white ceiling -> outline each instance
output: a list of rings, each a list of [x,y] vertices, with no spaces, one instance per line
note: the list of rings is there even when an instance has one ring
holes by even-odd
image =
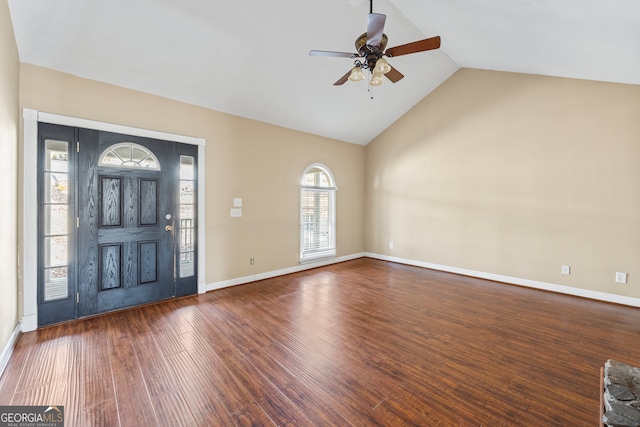
[[[321,1],[265,0],[8,0],[21,61],[88,78],[310,133],[362,145],[369,142],[461,67],[508,71],[633,84],[640,84],[640,0],[374,0],[374,12],[388,15],[385,28],[390,47],[437,35],[442,37],[442,49],[392,58],[388,61],[406,77],[395,85],[389,81],[375,89],[371,100],[365,82],[332,85],[354,65],[350,58],[308,57],[308,50],[355,51],[354,41],[366,28],[369,0],[325,0]]]

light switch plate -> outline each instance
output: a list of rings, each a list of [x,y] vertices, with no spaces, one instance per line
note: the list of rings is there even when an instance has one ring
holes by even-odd
[[[616,272],[615,279],[616,283],[626,284],[627,282],[627,273],[621,272]]]
[[[234,198],[233,201],[233,206],[236,207],[242,207],[243,203],[243,199],[241,198]]]
[[[230,216],[233,218],[242,217],[242,209],[240,208],[232,208],[230,211]]]

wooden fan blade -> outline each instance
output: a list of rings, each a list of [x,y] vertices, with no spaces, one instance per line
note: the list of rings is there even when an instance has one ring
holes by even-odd
[[[308,52],[310,56],[314,56],[337,57],[356,58],[360,56],[356,53],[342,52],[326,51],[316,50],[312,50]]]
[[[386,50],[385,55],[389,57],[393,57],[435,49],[439,48],[441,44],[440,36],[437,36],[430,38],[406,44],[390,48]]]
[[[339,85],[342,85],[348,80],[351,73],[351,70],[348,71],[348,72],[337,81],[333,84],[336,86]]]
[[[386,77],[394,83],[395,83],[404,78],[404,75],[397,70],[391,66],[391,70],[385,74]]]
[[[367,37],[367,45],[379,47],[381,43],[384,27],[386,19],[386,15],[374,13],[370,13],[368,16]]]

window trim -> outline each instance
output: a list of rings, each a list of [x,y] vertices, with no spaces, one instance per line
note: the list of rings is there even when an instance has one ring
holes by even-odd
[[[300,264],[318,261],[324,259],[335,258],[337,253],[336,248],[336,193],[338,189],[332,172],[327,166],[321,163],[313,163],[306,168],[302,174],[300,180],[300,210],[299,214],[300,228]],[[328,195],[329,205],[330,239],[330,245],[312,250],[305,250],[305,233],[304,229],[305,223],[303,219],[304,205],[304,192],[314,192],[325,193]],[[305,178],[309,171],[315,168],[321,169],[327,176],[330,182],[328,186],[314,186],[304,185]]]

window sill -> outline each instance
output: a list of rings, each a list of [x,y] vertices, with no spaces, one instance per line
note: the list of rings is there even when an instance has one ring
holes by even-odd
[[[300,264],[308,264],[316,262],[323,261],[336,258],[336,253],[334,252],[335,253],[330,253],[320,254],[308,256],[305,257],[300,259]]]

